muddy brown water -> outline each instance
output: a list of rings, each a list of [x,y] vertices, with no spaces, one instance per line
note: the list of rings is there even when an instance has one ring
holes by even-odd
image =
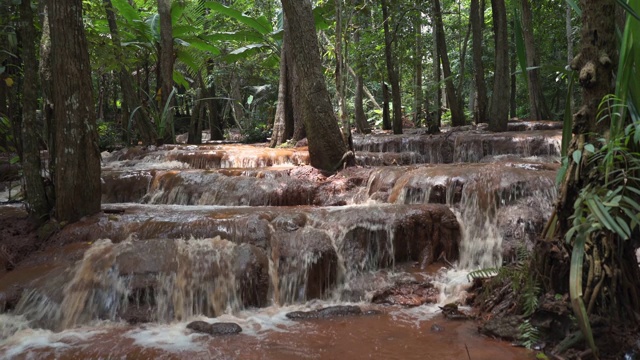
[[[15,270],[0,276],[0,312],[0,359],[503,359],[534,359],[533,352],[479,335],[476,321],[447,321],[435,304],[408,308],[368,304],[366,295],[406,275],[419,281],[432,280],[441,292],[438,304],[465,300],[469,269],[499,266],[516,248],[530,246],[530,238],[544,222],[556,193],[554,183],[559,145],[559,130],[541,130],[494,134],[477,130],[433,136],[418,134],[356,137],[359,166],[328,177],[309,167],[307,149],[269,149],[262,146],[233,145],[171,146],[129,149],[103,156],[103,208],[110,213],[92,216],[64,228],[49,243],[55,245],[22,261]],[[287,320],[286,313],[355,302],[366,309],[382,310],[380,315],[299,321]],[[193,333],[185,327],[190,320],[237,322],[244,330],[240,335],[217,337]],[[127,324],[138,315],[126,307],[147,311],[146,324]],[[252,301],[241,301],[252,287],[259,290]],[[147,299],[133,294],[152,293],[152,302],[136,304]]]
[[[429,320],[417,320],[421,313],[401,312],[371,316],[302,321],[294,324],[278,324],[271,330],[213,338],[207,335],[189,334],[184,323],[174,325],[139,327],[122,326],[95,328],[82,328],[57,334],[24,334],[32,337],[30,347],[20,351],[21,345],[25,346],[30,342],[27,338],[20,346],[17,338],[15,347],[8,346],[0,347],[0,357],[15,359],[186,359],[276,359],[280,360],[315,359],[466,359],[480,360],[499,359],[505,360],[536,359],[531,351],[479,335],[474,321],[448,321],[438,314]]]

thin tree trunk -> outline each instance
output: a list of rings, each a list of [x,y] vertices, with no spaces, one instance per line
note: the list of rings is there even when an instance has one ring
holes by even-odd
[[[433,66],[435,86],[435,106],[433,118],[432,123],[428,124],[429,132],[438,132],[441,126],[442,104],[441,77],[442,78],[441,72],[440,57],[440,53],[437,41],[434,40],[432,50]],[[437,39],[438,35],[438,26],[432,26],[433,39]]]
[[[518,118],[517,111],[517,74],[516,75],[517,67],[516,56],[511,56],[509,61],[510,73],[511,74],[510,79],[509,109],[509,118]],[[511,43],[515,45],[515,19],[511,21]]]
[[[422,105],[423,107],[423,89],[422,91],[423,83],[423,67],[422,60],[423,56],[422,21],[422,13],[418,11],[414,19],[415,44],[414,59],[414,69],[415,73],[414,90],[414,117],[413,121],[416,127],[421,126],[424,119]]]
[[[383,117],[382,126],[383,130],[391,130],[392,126],[391,126],[390,103],[390,99],[389,88],[386,82],[382,81],[383,103],[383,108],[382,119]]]
[[[402,128],[403,126],[401,97],[398,74],[393,53],[393,38],[389,28],[389,24],[391,21],[386,0],[381,0],[382,11],[383,17],[385,45],[385,54],[388,77],[391,87],[392,92],[393,114],[393,130],[394,134],[402,134]]]
[[[481,8],[479,0],[471,0],[471,6],[470,13],[473,37],[472,42],[472,46],[474,70],[474,74],[476,94],[476,102],[474,108],[474,120],[476,124],[486,122],[487,110],[487,91],[484,72],[484,63],[482,59],[483,53],[483,27],[484,23],[482,14],[484,13],[484,0]]]
[[[493,90],[489,128],[492,131],[506,131],[508,127],[508,116],[509,110],[508,103],[504,100],[509,98],[509,66],[508,45],[506,8],[504,0],[491,0],[493,13],[493,22],[495,45],[495,66]]]
[[[439,0],[433,0],[435,23],[437,29],[437,33],[436,41],[438,48],[438,50],[442,64],[443,74],[445,78],[445,87],[448,104],[451,112],[452,126],[461,126],[465,125],[465,118],[461,103],[456,93],[456,89],[453,82],[451,69],[447,51],[444,29],[442,18],[442,14]]]
[[[347,112],[346,101],[346,53],[347,47],[342,44],[346,42],[343,33],[343,0],[335,0],[336,15],[335,36],[335,47],[336,65],[335,69],[336,89],[336,95],[338,99],[338,116],[342,129],[342,135],[345,143],[349,144],[351,137],[351,130]]]
[[[101,183],[100,178],[100,156],[94,108],[94,102],[87,42],[82,21],[82,0],[48,0],[48,12],[50,24],[56,24],[50,28],[51,34],[53,99],[56,122],[56,154],[56,164],[54,181],[56,200],[55,206],[57,219],[61,222],[73,222],[85,216],[100,212]]]
[[[287,141],[287,140],[293,133],[293,127],[290,128],[290,134],[287,134],[286,120],[287,94],[287,74],[286,51],[285,47],[286,41],[286,34],[281,46],[280,67],[278,98],[275,115],[271,141],[270,142],[270,147],[275,147],[280,145]]]
[[[364,93],[372,104],[377,110],[382,110],[382,106],[378,103],[375,97],[370,91],[367,86],[363,84],[363,89]],[[351,67],[347,65],[347,69],[354,78],[358,77],[356,73]]]
[[[161,98],[160,107],[161,116],[166,118],[157,120],[165,122],[164,126],[160,124],[160,128],[159,135],[164,143],[173,143],[175,139],[173,119],[173,109],[171,109],[174,101],[170,95],[173,90],[173,71],[174,63],[173,34],[171,18],[171,0],[158,0],[158,10],[160,21],[160,54],[159,59],[161,84]],[[167,103],[170,109],[167,113],[161,114]]]
[[[356,128],[362,134],[367,134],[371,132],[370,126],[369,126],[364,109],[363,96],[364,98],[364,82],[362,72],[364,67],[361,60],[357,64],[358,72],[357,76],[347,64],[347,70],[354,75],[355,79],[354,113]],[[360,31],[358,28],[354,34],[354,44],[356,48],[360,46]],[[356,0],[353,6],[357,6],[361,3]]]
[[[22,57],[24,61],[24,74],[22,92],[22,127],[21,131],[22,139],[22,169],[25,181],[26,197],[30,216],[39,223],[46,221],[49,217],[50,205],[47,199],[45,187],[42,175],[42,169],[37,135],[36,114],[37,107],[38,69],[38,63],[36,53],[36,30],[34,24],[34,16],[30,0],[22,0],[20,7],[20,36],[22,44]]]
[[[307,133],[309,148],[310,164],[316,168],[331,172],[335,171],[345,164],[353,163],[354,159],[353,153],[348,152],[347,146],[343,141],[323,75],[318,43],[311,5],[308,1],[292,0],[282,0],[283,9],[291,30],[290,34],[292,57],[300,77],[301,91],[296,95],[300,96],[302,115]]]
[[[549,119],[549,113],[545,104],[539,77],[538,64],[533,31],[533,16],[529,0],[521,0],[522,10],[522,19],[523,35],[526,52],[527,69],[528,77],[527,75],[529,94],[530,114],[530,118],[534,120]]]

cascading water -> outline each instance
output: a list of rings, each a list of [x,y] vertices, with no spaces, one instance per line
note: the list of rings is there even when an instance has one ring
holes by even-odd
[[[298,150],[273,151],[252,148],[246,157],[241,154],[249,147],[237,146],[176,147],[118,154],[105,165],[115,175],[109,178],[107,189],[126,189],[125,180],[136,190],[121,196],[105,194],[108,199],[146,202],[150,205],[116,204],[105,206],[111,212],[62,231],[91,243],[78,260],[54,260],[47,275],[38,275],[26,287],[10,316],[0,314],[0,356],[24,354],[52,356],[49,348],[67,348],[66,356],[104,357],[117,349],[98,345],[116,342],[139,358],[211,358],[256,358],[246,351],[247,344],[264,350],[267,358],[303,358],[296,341],[304,341],[308,348],[326,349],[324,333],[345,342],[342,352],[361,359],[365,353],[410,359],[413,355],[396,349],[391,341],[382,343],[374,350],[350,353],[363,339],[351,339],[340,329],[329,329],[332,323],[293,323],[284,316],[286,312],[354,302],[364,307],[375,290],[402,282],[431,282],[439,290],[438,305],[463,299],[468,285],[466,275],[471,269],[500,267],[505,249],[502,242],[526,226],[521,218],[504,216],[506,210],[534,207],[544,214],[554,196],[553,171],[491,157],[508,153],[508,147],[488,136],[477,134],[466,144],[461,134],[430,138],[419,136],[371,141],[367,151],[389,150],[410,151],[409,155],[395,154],[382,162],[419,164],[423,162],[488,161],[484,164],[390,166],[376,169],[354,169],[346,180],[336,177],[313,183],[301,176],[305,171],[292,166],[306,161],[306,152]],[[353,324],[369,329],[374,343],[401,335],[401,342],[418,349],[431,342],[414,331],[436,315],[436,304],[408,309],[386,307],[383,315],[340,322],[351,333],[358,333]],[[220,342],[205,340],[183,329],[189,320],[236,321],[250,337]],[[520,155],[550,155],[553,141],[540,150],[538,136],[533,146],[524,141],[514,149]],[[276,164],[287,166],[269,169],[216,169],[234,166],[270,166]],[[376,163],[381,156],[364,154],[361,163]],[[304,333],[316,334],[308,340],[287,340]],[[515,230],[505,233],[505,222],[512,221]],[[447,271],[437,271],[433,264],[450,265]],[[135,169],[137,176],[128,178],[125,169]],[[123,319],[132,324],[152,321],[146,325],[126,325]],[[460,356],[446,352],[441,358]]]

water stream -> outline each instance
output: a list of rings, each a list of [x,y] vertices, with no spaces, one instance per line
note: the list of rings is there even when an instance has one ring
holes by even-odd
[[[457,301],[465,305],[469,283],[466,276],[471,269],[497,268],[512,258],[515,248],[527,248],[550,210],[555,194],[554,178],[557,167],[558,132],[546,130],[497,136],[481,133],[444,135],[438,138],[415,135],[399,138],[357,137],[360,167],[326,178],[309,167],[306,149],[272,149],[242,145],[165,146],[160,148],[134,149],[106,155],[103,167],[103,208],[106,212],[67,226],[51,241],[54,245],[0,278],[0,304],[5,310],[0,316],[0,358],[17,359],[337,359],[524,359],[532,356],[526,350],[479,336],[473,322],[446,320],[437,306]],[[413,307],[370,303],[374,292],[406,281],[433,284],[436,293],[435,302]],[[372,315],[298,321],[287,319],[286,313],[346,304],[381,312]],[[185,327],[190,321],[237,322],[243,329],[241,335],[218,337],[193,333]]]

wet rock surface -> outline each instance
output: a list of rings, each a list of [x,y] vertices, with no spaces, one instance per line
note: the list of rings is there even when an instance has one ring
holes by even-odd
[[[428,303],[437,303],[439,294],[439,289],[434,288],[433,284],[429,282],[420,282],[415,281],[411,282],[403,282],[395,284],[390,287],[376,291],[372,296],[371,303],[407,306],[419,306]]]
[[[359,316],[365,314],[360,307],[351,305],[340,305],[320,309],[311,311],[299,311],[287,313],[286,317],[293,320],[320,319],[326,319],[338,317],[353,316]]]
[[[496,337],[510,341],[514,341],[518,340],[520,333],[519,327],[523,321],[523,317],[512,315],[507,316],[499,316],[491,318],[478,328],[480,332],[488,336]]]
[[[231,335],[237,334],[242,332],[242,328],[238,324],[234,323],[225,322],[213,323],[208,323],[204,321],[195,321],[188,324],[186,328],[194,331],[195,332],[208,334],[212,336]]]

